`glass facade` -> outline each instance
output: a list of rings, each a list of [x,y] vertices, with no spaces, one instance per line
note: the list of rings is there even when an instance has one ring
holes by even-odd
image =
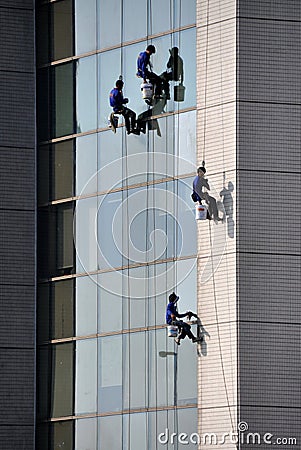
[[[196,227],[190,194],[196,159],[196,145],[195,0],[84,0],[39,1],[37,8],[38,174],[38,266],[39,278],[38,301],[38,420],[37,449],[115,450],[158,449],[158,435],[168,428],[170,433],[184,430],[188,434],[197,431],[197,360],[195,347],[185,340],[177,352],[173,339],[168,338],[165,325],[165,310],[168,296],[174,289],[181,296],[180,311],[196,310]],[[169,81],[171,98],[162,106],[150,108],[143,99],[136,71],[136,56],[151,43],[157,48],[151,58],[156,74],[167,72],[172,48],[177,48],[183,64],[181,78]],[[109,105],[107,96],[121,74],[125,83],[124,91],[132,109],[146,121],[146,134],[127,135],[122,118],[115,135],[108,126]],[[184,98],[178,98],[179,84],[184,85]],[[169,443],[167,449],[175,447]]]

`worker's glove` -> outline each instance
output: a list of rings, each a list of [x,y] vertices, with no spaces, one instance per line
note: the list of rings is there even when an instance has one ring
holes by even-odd
[[[124,98],[123,103],[128,103],[129,101],[129,99],[128,98]]]

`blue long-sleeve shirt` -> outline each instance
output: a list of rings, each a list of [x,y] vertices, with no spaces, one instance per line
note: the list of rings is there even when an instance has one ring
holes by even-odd
[[[109,97],[110,105],[113,109],[114,112],[119,112],[123,105],[124,104],[128,102],[124,99],[122,92],[117,88],[111,89]]]
[[[188,314],[185,313],[181,314],[178,313],[176,304],[173,302],[169,302],[171,303],[168,303],[166,311],[166,323],[170,325],[172,322],[172,315],[174,315],[179,318],[184,317]]]
[[[144,80],[147,76],[147,66],[149,65],[150,61],[150,54],[145,51],[139,53],[137,61],[137,76],[143,78]]]

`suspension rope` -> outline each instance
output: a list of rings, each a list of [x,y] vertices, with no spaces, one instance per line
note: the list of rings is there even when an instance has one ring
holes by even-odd
[[[209,1],[211,0],[207,0],[206,27],[206,41],[205,62],[205,76],[204,97],[204,117],[203,122],[204,120],[203,129],[203,154],[202,158],[203,160],[202,164],[204,168],[205,164],[205,154],[206,142],[207,120],[207,94],[208,72],[208,59],[209,37]]]

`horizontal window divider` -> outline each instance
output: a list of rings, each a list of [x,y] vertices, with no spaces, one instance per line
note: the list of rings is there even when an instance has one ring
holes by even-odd
[[[106,412],[102,413],[90,414],[83,414],[68,416],[52,418],[43,421],[39,421],[39,423],[52,422],[70,421],[71,420],[84,419],[113,416],[118,416],[127,414],[131,414],[147,412],[168,411],[197,408],[197,403],[189,403],[191,404],[174,406],[175,405],[168,406],[139,408],[127,409],[119,411]]]
[[[51,139],[46,141],[42,141],[37,145],[41,146],[46,145],[53,144],[71,139],[93,134],[110,130],[109,126],[105,127],[99,128],[92,130],[91,130],[84,132],[79,133],[75,133],[68,135]],[[163,117],[167,117],[184,113],[196,110],[197,109],[194,105],[193,107],[188,107],[180,110],[180,109],[173,111],[160,114],[148,117],[147,120],[148,121],[155,119],[159,119]],[[118,128],[121,128],[125,126],[124,124],[118,126]],[[206,109],[204,108],[198,108],[201,109]]]
[[[77,278],[85,276],[91,276],[99,274],[106,273],[141,267],[145,267],[159,264],[180,261],[190,259],[196,259],[198,255],[194,254],[192,255],[188,255],[177,257],[172,257],[164,259],[146,262],[144,263],[135,263],[128,265],[121,266],[113,268],[104,269],[100,269],[93,271],[89,272],[58,276],[57,277],[45,278],[40,279],[39,282],[40,284],[45,283],[58,281]]]
[[[126,47],[134,44],[141,43],[160,37],[183,31],[197,27],[196,24],[190,24],[181,27],[173,28],[169,30],[158,33],[133,40],[122,42],[118,44],[87,52],[83,53],[79,55],[74,55],[44,64],[38,66],[38,69],[40,69],[52,66],[58,65],[63,63],[70,62],[86,57],[95,55],[103,53],[108,51]],[[49,3],[55,2],[55,0],[50,0]],[[43,3],[47,4],[48,2]]]
[[[108,337],[112,336],[128,334],[142,332],[146,332],[150,331],[163,329],[167,327],[166,323],[159,325],[155,325],[143,327],[139,327],[114,331],[98,333],[93,334],[84,336],[77,336],[66,338],[53,339],[48,341],[41,342],[38,346],[43,346],[51,344],[56,344],[74,342],[84,340],[95,339],[101,337]],[[188,323],[194,324],[192,321]]]
[[[112,193],[126,191],[132,189],[136,189],[141,187],[145,187],[160,184],[166,182],[184,179],[195,176],[194,171],[193,173],[185,174],[177,176],[163,178],[161,179],[138,183],[121,187],[111,189],[94,193],[84,195],[69,197],[64,199],[54,200],[50,202],[41,204],[39,206],[40,208],[69,202],[84,199],[102,196],[102,195],[106,195]]]

